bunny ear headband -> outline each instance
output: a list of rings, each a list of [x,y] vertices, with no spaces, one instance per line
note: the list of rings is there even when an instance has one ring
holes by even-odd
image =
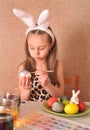
[[[21,10],[15,9],[13,9],[13,11],[14,15],[15,15],[23,21],[28,27],[28,29],[26,31],[26,35],[27,35],[29,31],[33,30],[37,30],[38,29],[44,31],[50,35],[52,39],[53,43],[54,41],[54,35],[50,29],[48,29],[49,25],[49,11],[46,9],[41,12],[37,21],[37,26],[35,23],[33,19],[32,15],[29,14]]]

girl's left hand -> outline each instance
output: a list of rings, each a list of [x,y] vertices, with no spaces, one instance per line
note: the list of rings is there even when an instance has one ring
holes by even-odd
[[[38,79],[40,82],[40,83],[43,87],[49,84],[50,82],[50,78],[49,80],[48,73],[46,72],[41,70],[37,70],[35,74],[36,75],[38,75]]]

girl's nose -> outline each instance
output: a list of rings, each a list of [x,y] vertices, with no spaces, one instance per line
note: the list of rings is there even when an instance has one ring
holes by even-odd
[[[39,55],[39,50],[37,49],[35,49],[35,55]]]

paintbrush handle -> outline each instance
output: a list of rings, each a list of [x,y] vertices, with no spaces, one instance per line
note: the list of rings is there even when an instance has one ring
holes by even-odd
[[[50,73],[51,72],[55,72],[52,70],[48,70],[44,72]],[[32,73],[36,73],[34,72],[29,72]]]

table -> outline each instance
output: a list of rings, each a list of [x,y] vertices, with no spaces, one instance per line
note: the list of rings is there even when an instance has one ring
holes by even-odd
[[[21,104],[19,112],[19,118],[21,118],[26,115],[28,115],[28,113],[35,112],[35,111],[40,112],[48,113],[43,109],[42,104],[41,102],[33,102],[29,101],[23,104]],[[82,123],[82,124],[86,124],[86,125],[90,126],[90,113],[88,113],[88,114],[83,116],[77,117],[64,117],[62,118],[67,118],[72,121],[76,121]],[[20,128],[15,130],[29,130],[31,129],[25,128],[21,128],[23,129],[21,129]],[[90,104],[88,101],[86,104],[90,105]],[[55,114],[54,116],[56,116]]]

